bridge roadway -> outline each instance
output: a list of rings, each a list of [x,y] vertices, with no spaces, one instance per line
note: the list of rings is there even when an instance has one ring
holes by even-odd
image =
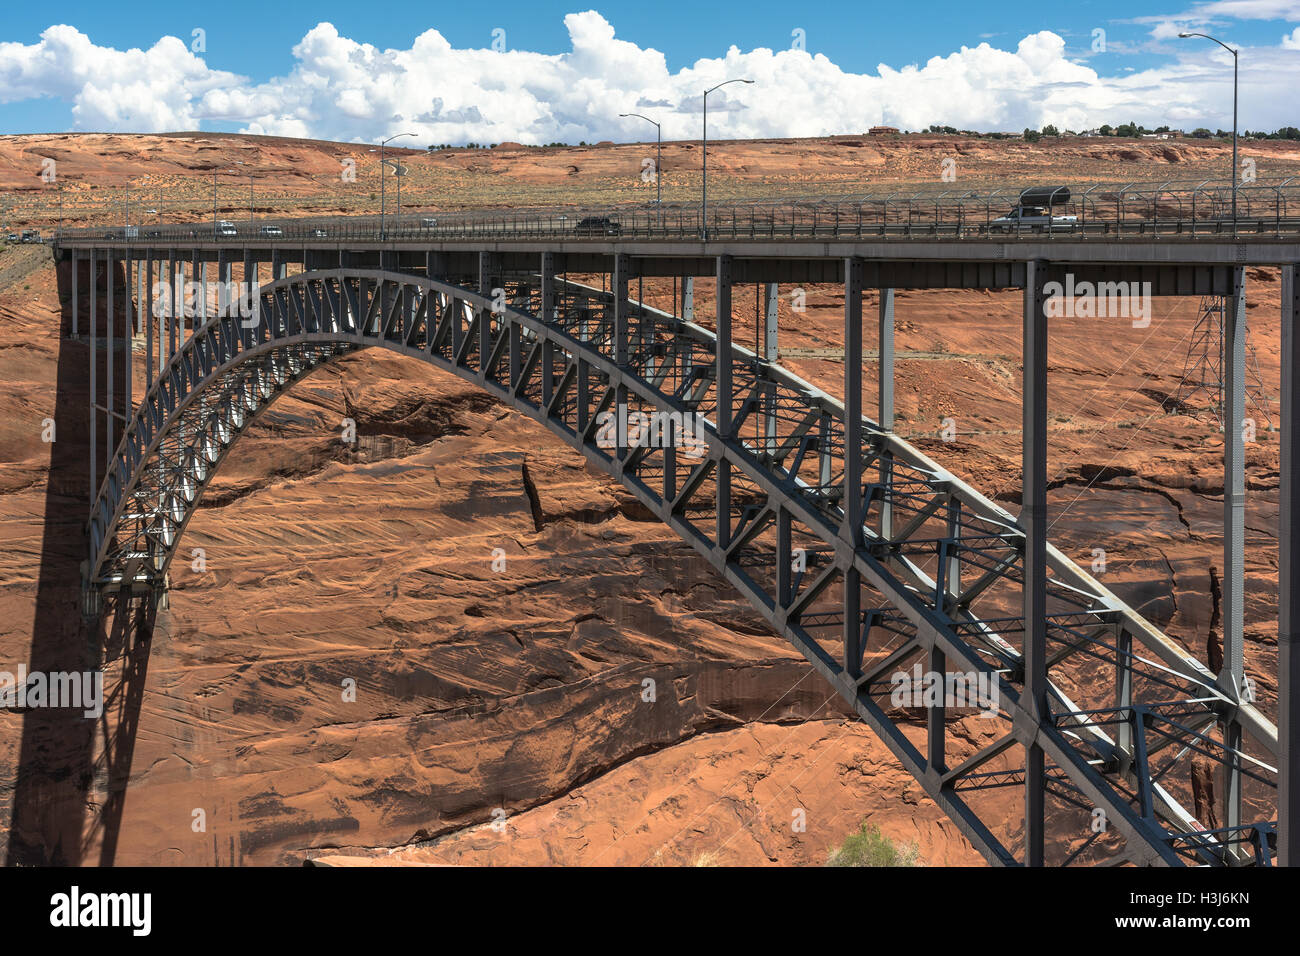
[[[704,556],[824,675],[991,863],[1013,865],[1125,862],[1160,865],[1288,865],[1297,859],[1290,735],[1295,725],[1295,428],[1293,379],[1300,243],[1275,237],[1063,241],[1055,237],[900,241],[646,240],[607,235],[563,239],[379,236],[370,239],[158,236],[108,239],[82,231],[57,237],[74,338],[88,298],[91,390],[91,502],[85,584],[88,611],[98,614],[118,602],[159,601],[181,535],[208,482],[244,428],[294,382],[341,355],[374,347],[392,349],[460,375],[543,424],[621,482]],[[1051,280],[1151,282],[1154,295],[1227,295],[1228,420],[1244,418],[1245,266],[1278,265],[1283,269],[1283,379],[1278,728],[1248,699],[1242,636],[1244,476],[1241,432],[1231,429],[1225,451],[1224,661],[1216,674],[1046,542],[1047,292]],[[1008,286],[1024,288],[1024,493],[1018,517],[1003,510],[893,433],[893,289]],[[847,362],[843,404],[776,365],[778,283],[843,282],[846,354],[862,354],[864,289],[879,287],[880,372],[868,418],[860,363]],[[923,671],[979,674],[997,689],[997,716],[981,718],[941,700],[901,709],[890,702],[897,674]],[[663,422],[703,416],[708,453],[695,460],[680,446],[648,447],[625,434],[603,441],[602,412]],[[732,342],[732,297],[740,283],[758,284],[767,304],[759,354]],[[1220,769],[1219,826],[1205,826],[1190,811],[1192,759],[1207,759]],[[673,314],[651,308],[628,294],[635,278],[672,275],[681,281]],[[693,321],[693,280],[708,275],[717,293],[716,331]],[[214,309],[206,285],[228,286],[236,277],[259,286],[243,316],[225,300]],[[147,356],[144,393],[137,402],[121,341],[128,328]],[[976,751],[952,727],[955,720],[988,720],[993,742]],[[187,279],[203,289],[193,304],[172,297]],[[568,280],[568,274],[602,274],[604,290]]]

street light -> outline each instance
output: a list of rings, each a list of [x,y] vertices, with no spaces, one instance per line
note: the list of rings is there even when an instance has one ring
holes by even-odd
[[[1237,227],[1237,193],[1238,177],[1237,154],[1238,94],[1238,51],[1212,36],[1202,33],[1180,32],[1178,38],[1189,38],[1196,37],[1208,39],[1218,44],[1233,55],[1234,61],[1233,94],[1233,127],[1232,150],[1232,215],[1235,235]]]
[[[723,82],[705,90],[703,96],[703,126],[702,149],[702,203],[701,216],[702,238],[708,240],[707,219],[707,98],[708,94],[728,84],[738,82],[752,85],[753,79],[735,78]]]
[[[385,199],[384,188],[385,180],[384,155],[384,149],[387,143],[394,139],[405,136],[415,136],[416,134],[412,132],[408,132],[393,135],[381,141],[380,146],[381,178],[381,206],[380,229],[380,240],[384,238]]]
[[[661,185],[660,178],[662,170],[661,165],[661,148],[662,132],[660,123],[642,114],[634,113],[622,113],[619,117],[634,117],[641,118],[651,123],[656,127],[657,133],[656,162],[656,203],[660,211],[660,218],[662,222],[661,194]]]
[[[400,214],[401,208],[400,197],[401,183],[407,172],[407,168],[396,161],[390,160],[384,160],[382,164],[394,168],[394,175],[397,182],[397,193],[396,200],[397,208],[396,217],[399,221],[399,229],[400,227]]]

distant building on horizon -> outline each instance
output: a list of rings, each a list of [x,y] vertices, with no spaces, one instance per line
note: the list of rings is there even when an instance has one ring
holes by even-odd
[[[900,129],[890,126],[874,126],[869,129],[868,134],[873,136],[877,135],[898,134]]]

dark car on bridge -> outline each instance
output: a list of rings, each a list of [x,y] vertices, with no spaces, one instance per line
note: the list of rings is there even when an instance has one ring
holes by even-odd
[[[574,233],[580,235],[599,235],[616,236],[621,234],[621,225],[607,217],[586,217],[578,221],[574,228]]]

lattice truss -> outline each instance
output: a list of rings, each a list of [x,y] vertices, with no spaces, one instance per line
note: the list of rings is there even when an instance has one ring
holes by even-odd
[[[550,428],[623,483],[712,563],[853,707],[990,863],[1024,862],[1026,745],[1036,740],[1046,753],[1048,863],[1231,864],[1270,863],[1277,731],[1252,705],[1235,703],[1205,666],[1049,546],[1049,713],[1039,719],[1022,705],[1024,623],[1021,614],[1024,538],[1015,518],[902,440],[864,420],[862,528],[845,527],[845,432],[843,404],[742,347],[731,345],[731,429],[720,435],[715,335],[697,324],[577,283],[530,274],[502,277],[508,301],[498,315],[492,297],[419,275],[343,269],[292,276],[264,289],[256,319],[211,318],[180,347],[137,411],[101,489],[90,523],[90,582],[97,587],[161,588],[178,540],[210,477],[242,430],[296,380],[343,354],[376,345],[414,356],[468,379]],[[971,674],[966,700],[900,693],[900,675]],[[1240,786],[1241,817],[1230,807],[1221,820],[1196,817],[1206,778],[1232,801]],[[1223,729],[1233,720],[1244,730],[1235,747]],[[689,440],[701,418],[702,448]]]

